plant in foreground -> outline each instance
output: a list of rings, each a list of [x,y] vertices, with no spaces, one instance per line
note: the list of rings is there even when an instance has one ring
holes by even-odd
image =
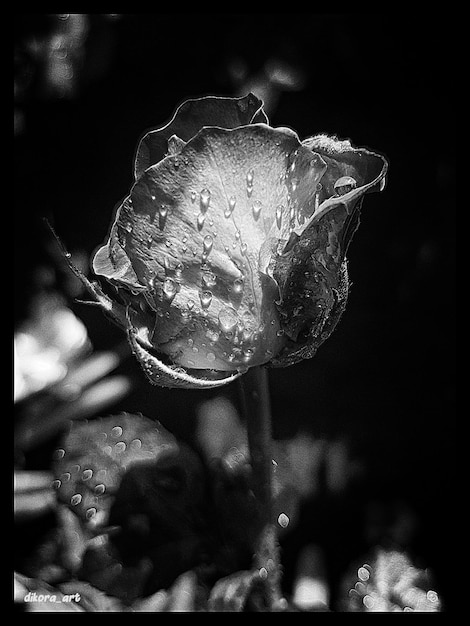
[[[324,134],[301,140],[292,129],[270,127],[260,100],[251,94],[241,98],[208,97],[184,102],[166,126],[146,133],[137,146],[134,167],[135,181],[130,192],[117,209],[107,242],[98,250],[93,259],[93,271],[116,289],[111,298],[99,283],[89,281],[70,260],[71,269],[79,276],[97,304],[125,331],[133,351],[150,381],[161,386],[191,388],[215,388],[241,377],[244,393],[250,457],[255,479],[254,489],[263,522],[256,551],[255,570],[265,585],[267,606],[272,610],[282,608],[275,530],[272,517],[272,477],[269,390],[265,365],[284,367],[313,356],[323,341],[331,334],[345,307],[348,291],[346,251],[358,224],[363,195],[384,188],[388,162],[381,156]]]

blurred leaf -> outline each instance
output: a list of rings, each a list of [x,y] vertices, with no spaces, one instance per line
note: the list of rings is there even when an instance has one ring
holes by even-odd
[[[343,590],[342,609],[349,612],[440,612],[442,607],[439,595],[432,587],[430,571],[416,566],[405,552],[391,549],[377,548],[366,561],[347,576],[343,584]]]
[[[54,492],[52,488],[52,474],[48,472],[36,471],[14,471],[14,509],[15,521],[20,521],[33,518],[47,513],[54,509],[56,505],[56,500]]]

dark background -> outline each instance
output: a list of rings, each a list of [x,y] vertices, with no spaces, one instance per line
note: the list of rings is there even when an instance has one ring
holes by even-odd
[[[323,543],[338,570],[367,547],[366,531],[368,504],[377,502],[387,524],[396,506],[412,511],[416,531],[407,547],[422,565],[433,569],[439,589],[449,605],[453,589],[453,559],[456,547],[455,394],[455,244],[454,97],[449,67],[453,52],[450,24],[400,11],[395,14],[206,14],[88,15],[88,34],[68,93],[48,88],[40,62],[32,56],[25,42],[47,36],[58,24],[50,15],[15,15],[15,80],[20,87],[15,93],[15,320],[24,320],[35,288],[35,268],[42,263],[56,263],[50,236],[41,218],[48,217],[69,249],[90,255],[106,236],[114,207],[132,185],[132,159],[137,141],[146,129],[164,125],[184,99],[206,95],[242,95],[263,83],[266,64],[275,60],[288,69],[295,82],[280,87],[266,106],[271,125],[295,128],[301,138],[325,131],[386,155],[391,166],[385,191],[365,198],[361,225],[348,252],[352,286],[347,310],[336,330],[313,359],[289,368],[270,370],[274,434],[282,440],[304,430],[316,438],[346,442],[350,455],[366,468],[361,483],[337,502],[320,495],[306,506],[296,532],[285,540],[287,573],[300,545],[313,537]],[[166,390],[149,386],[132,358],[121,367],[134,379],[133,393],[109,410],[139,412],[162,421],[176,435],[192,440],[197,403],[220,393]],[[71,301],[72,308],[86,324],[96,350],[111,348],[122,341],[122,335],[98,311]],[[236,400],[236,390],[228,388],[221,393]]]

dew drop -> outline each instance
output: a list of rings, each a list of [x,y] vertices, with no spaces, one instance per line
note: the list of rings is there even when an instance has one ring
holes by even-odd
[[[284,513],[281,513],[278,517],[278,521],[279,525],[283,528],[286,528],[289,524],[290,521],[288,516]]]
[[[203,227],[205,219],[205,215],[203,213],[199,213],[198,217],[197,218],[197,226],[199,232]]]
[[[206,337],[212,342],[216,342],[219,338],[220,335],[219,334],[217,331],[210,329],[206,331]]]
[[[105,493],[106,488],[104,484],[99,484],[95,486],[94,493],[97,495],[101,495]]]
[[[137,439],[132,440],[129,446],[131,450],[136,451],[136,450],[140,450],[142,447],[142,442],[140,439],[136,438]]]
[[[202,285],[205,289],[210,289],[214,287],[215,287],[217,278],[215,274],[212,272],[204,272],[201,279]]]
[[[184,267],[182,263],[178,263],[175,268],[174,273],[176,279],[180,281],[182,277],[182,274]]]
[[[65,450],[61,449],[57,449],[54,453],[54,458],[55,460],[59,460],[63,458],[65,455]]]
[[[203,245],[204,253],[208,255],[211,251],[213,246],[213,239],[210,235],[206,235],[203,241]]]
[[[235,196],[231,196],[229,199],[229,202],[228,207],[225,212],[225,217],[230,217],[230,216],[234,210],[236,205],[236,200]]]
[[[243,360],[245,363],[250,361],[252,359],[254,352],[252,349],[245,349],[243,353]]]
[[[122,441],[115,444],[115,449],[116,453],[121,453],[125,451],[126,449],[126,444]]]
[[[253,204],[252,209],[253,215],[255,220],[258,220],[259,217],[261,212],[262,204],[259,200],[256,200]]]
[[[204,290],[199,293],[202,308],[205,310],[208,309],[212,301],[212,293],[213,292]]]
[[[229,307],[225,307],[220,310],[218,317],[219,326],[224,333],[232,332],[236,327],[238,323],[239,319],[237,313],[233,308]]]
[[[368,580],[370,576],[370,572],[364,567],[360,567],[358,570],[357,574],[359,579],[364,582]]]
[[[343,176],[336,181],[334,185],[334,190],[337,195],[341,196],[356,188],[357,184],[356,180],[349,176]]]
[[[122,436],[123,430],[120,426],[116,426],[112,428],[111,433],[114,438],[118,438]]]
[[[202,212],[206,212],[209,206],[210,200],[211,195],[209,190],[205,187],[200,193],[200,207]]]
[[[233,285],[233,292],[236,294],[240,294],[243,290],[244,283],[242,279],[238,278],[234,280]]]
[[[282,220],[283,207],[280,205],[279,205],[276,210],[276,222],[277,226],[279,229],[281,228]]]
[[[90,469],[85,469],[82,475],[82,480],[85,481],[86,481],[92,478],[93,474],[93,471]]]
[[[177,285],[172,278],[166,278],[163,282],[163,292],[165,299],[171,303],[175,296],[178,290]]]
[[[72,506],[77,506],[82,500],[82,495],[80,494],[76,494],[72,496],[70,501]]]
[[[97,513],[97,509],[93,507],[86,511],[86,518],[88,519],[92,519],[96,514]]]
[[[207,360],[210,362],[216,361],[215,360],[215,354],[212,352],[208,352],[206,356]]]
[[[52,482],[52,487],[57,490],[58,489],[60,488],[62,483],[61,480],[57,479]]]

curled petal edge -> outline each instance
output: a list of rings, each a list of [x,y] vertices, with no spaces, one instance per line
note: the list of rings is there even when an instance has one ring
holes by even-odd
[[[136,181],[147,168],[157,163],[165,156],[161,145],[155,146],[154,142],[166,144],[169,139],[176,136],[178,143],[187,141],[194,136],[205,126],[212,126],[224,128],[232,128],[258,122],[268,123],[268,119],[263,109],[263,102],[251,92],[245,96],[237,97],[206,96],[199,98],[189,99],[183,102],[176,110],[170,121],[164,126],[147,131],[139,141],[134,158],[134,176]],[[231,123],[227,124],[225,118],[233,113],[232,107],[238,108],[240,117],[235,126]],[[184,123],[184,119],[190,112],[197,123],[193,124]],[[181,133],[185,137],[180,137],[177,133]],[[207,106],[213,110],[206,111]]]
[[[105,294],[98,283],[90,281],[77,266],[73,263],[71,255],[65,248],[61,240],[49,224],[50,229],[55,238],[70,269],[81,282],[89,294],[93,297],[94,301],[81,301],[85,304],[99,306],[106,315],[117,325],[126,331],[129,343],[134,354],[150,382],[161,387],[195,389],[208,389],[217,388],[230,383],[240,377],[245,372],[238,372],[219,379],[213,379],[193,376],[182,368],[174,369],[161,361],[143,347],[137,335],[137,330],[132,324],[126,307],[114,301]]]

